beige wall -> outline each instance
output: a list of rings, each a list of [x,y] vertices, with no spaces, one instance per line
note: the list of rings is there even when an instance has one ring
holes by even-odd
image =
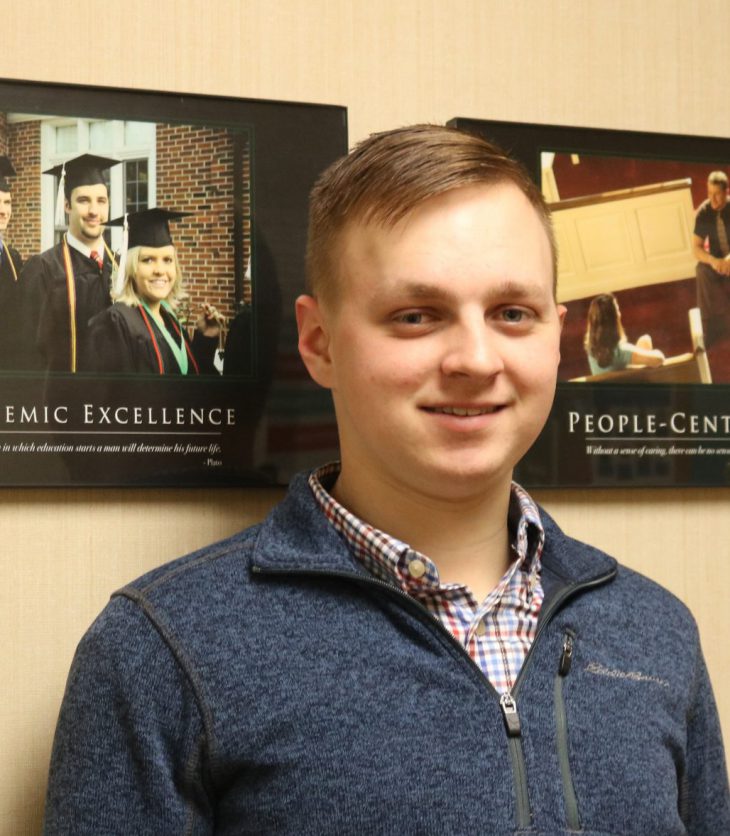
[[[717,105],[725,95],[730,4],[725,0],[705,0],[701,5],[685,0],[509,0],[126,0],[117,4],[96,0],[28,0],[3,6],[0,76],[20,78],[343,104],[349,107],[351,140],[394,125],[461,116],[723,136],[730,136],[730,109]],[[0,490],[3,551],[0,567],[0,834],[38,833],[52,731],[70,658],[81,633],[114,588],[151,566],[257,520],[276,496],[248,491],[14,490]],[[726,731],[730,736],[730,611],[725,600],[729,581],[730,490],[545,491],[538,496],[571,533],[595,542],[670,587],[692,607],[699,621]],[[105,38],[93,46],[91,28]]]

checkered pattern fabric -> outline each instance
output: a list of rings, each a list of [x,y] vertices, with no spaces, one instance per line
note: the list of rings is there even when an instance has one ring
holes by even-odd
[[[544,534],[536,505],[520,486],[512,484],[509,518],[510,538],[514,559],[497,586],[482,601],[478,601],[467,586],[459,584],[441,584],[436,564],[426,556],[412,549],[406,544],[363,522],[337,502],[328,491],[339,473],[339,463],[331,463],[316,470],[309,476],[309,484],[324,514],[346,543],[351,552],[373,576],[393,584],[417,600],[455,636],[499,693],[511,690],[535,636],[544,594],[540,580],[540,563],[544,540]]]

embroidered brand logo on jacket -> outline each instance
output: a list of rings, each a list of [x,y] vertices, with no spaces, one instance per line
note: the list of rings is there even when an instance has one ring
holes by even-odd
[[[609,668],[597,662],[591,662],[585,667],[586,672],[596,675],[639,682],[650,682],[669,689],[670,685],[667,680],[637,671],[624,671],[617,669]]]

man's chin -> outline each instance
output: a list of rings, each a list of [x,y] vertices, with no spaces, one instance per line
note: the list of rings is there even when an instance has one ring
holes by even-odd
[[[91,228],[87,227],[82,230],[79,237],[82,242],[88,245],[91,245],[97,242],[102,236],[104,227],[100,226],[96,228]]]
[[[483,462],[465,461],[461,463],[453,460],[449,463],[433,464],[428,473],[424,473],[422,484],[428,486],[428,492],[445,500],[460,500],[485,492],[489,492],[497,486],[507,485],[511,482],[513,468],[504,460]]]

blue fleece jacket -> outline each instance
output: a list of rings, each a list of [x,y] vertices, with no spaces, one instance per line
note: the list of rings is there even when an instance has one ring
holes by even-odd
[[[464,650],[426,610],[397,590],[367,575],[317,508],[304,477],[298,477],[284,500],[261,525],[154,571],[117,593],[81,642],[71,670],[54,743],[45,823],[45,834],[505,834],[610,836],[730,835],[728,783],[716,710],[692,617],[672,595],[602,553],[565,536],[547,515],[543,575],[546,597],[538,635],[511,695],[502,700]]]

